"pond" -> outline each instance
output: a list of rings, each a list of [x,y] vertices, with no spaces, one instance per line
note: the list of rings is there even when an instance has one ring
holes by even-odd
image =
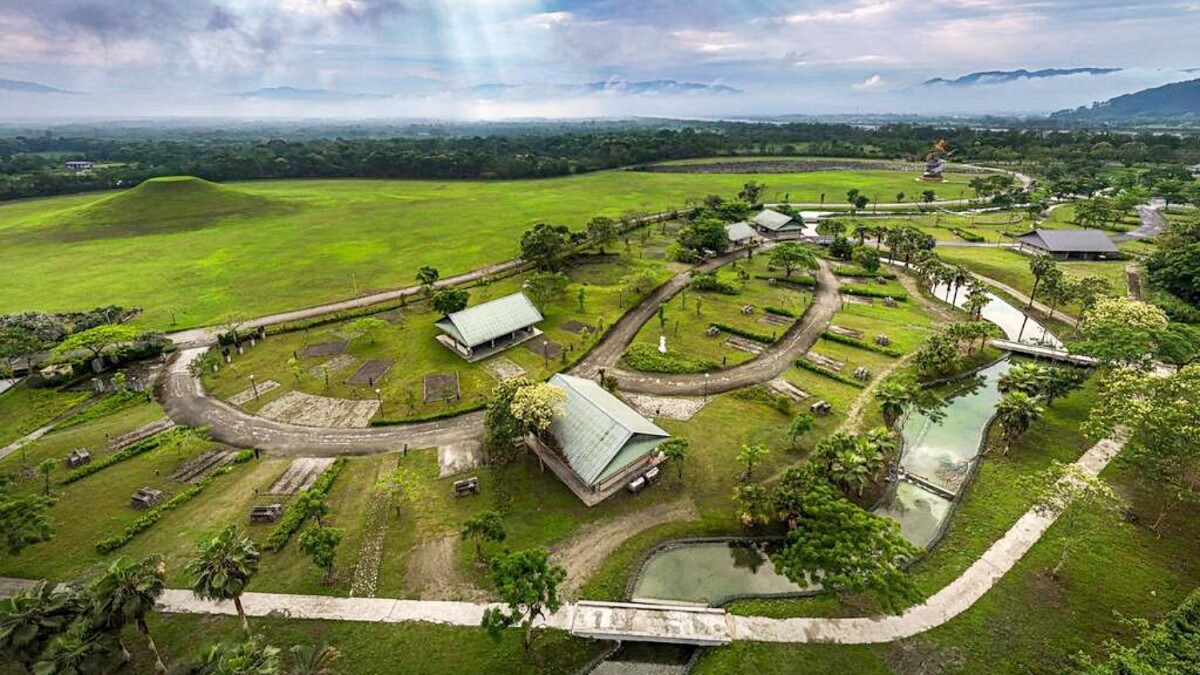
[[[778,573],[762,546],[743,542],[718,541],[685,544],[665,549],[653,555],[642,569],[632,595],[635,600],[651,600],[689,602],[705,602],[716,606],[740,595],[771,596],[798,592],[805,589]]]
[[[1024,312],[989,291],[989,302],[981,310],[982,318],[995,324],[1001,328],[1009,340],[1059,347],[1063,344],[1039,323],[1031,318],[1026,321]],[[950,286],[938,284],[930,290],[933,295],[961,308],[965,305],[966,289],[961,287],[956,297]],[[1021,325],[1025,323],[1023,332]]]

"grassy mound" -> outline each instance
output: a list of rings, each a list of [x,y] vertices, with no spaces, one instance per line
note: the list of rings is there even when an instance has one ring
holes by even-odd
[[[205,228],[231,216],[250,217],[286,209],[285,202],[249,193],[237,188],[220,185],[192,176],[173,176],[150,179],[131,189],[95,201],[65,213],[56,229],[61,238],[74,240],[158,234]]]

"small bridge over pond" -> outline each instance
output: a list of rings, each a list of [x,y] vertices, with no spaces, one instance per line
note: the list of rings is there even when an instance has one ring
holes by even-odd
[[[1069,363],[1081,366],[1093,366],[1097,364],[1097,359],[1087,356],[1071,354],[1065,349],[998,339],[992,339],[989,343],[993,346],[1006,351],[1042,358]]]
[[[582,637],[605,640],[670,643],[703,646],[729,645],[734,636],[726,610],[697,605],[664,605],[645,603],[590,602],[581,601],[574,604],[569,630],[571,634]]]

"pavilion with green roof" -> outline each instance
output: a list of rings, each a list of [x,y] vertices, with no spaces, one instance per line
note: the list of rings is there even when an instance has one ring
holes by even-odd
[[[567,396],[562,414],[554,418],[546,439],[531,438],[531,446],[547,466],[589,507],[604,500],[666,459],[656,450],[670,435],[634,410],[594,381],[569,375],[557,374],[550,379],[550,384],[563,390]]]
[[[541,331],[535,326],[544,318],[524,293],[519,292],[449,314],[435,324],[442,333],[437,340],[470,362],[481,360],[506,349],[541,335]]]

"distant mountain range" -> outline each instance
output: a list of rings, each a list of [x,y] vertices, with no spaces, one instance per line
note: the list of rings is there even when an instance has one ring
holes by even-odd
[[[237,97],[281,101],[332,102],[338,102],[389,98],[389,95],[344,92],[324,89],[305,89],[286,86],[262,88],[254,91],[230,94]]]
[[[0,91],[4,91],[22,93],[45,94],[76,94],[80,92],[69,91],[34,82],[4,79],[0,79]]]
[[[722,84],[706,84],[665,79],[642,81],[612,80],[604,81],[543,85],[492,83],[478,85],[471,87],[471,92],[476,95],[494,98],[528,98],[548,94],[559,96],[621,95],[646,96],[703,95],[736,95],[744,93],[742,90]]]
[[[1200,118],[1200,78],[1170,84],[1116,97],[1090,106],[1054,113],[1051,118],[1084,121],[1101,121]]]
[[[1121,68],[1082,67],[1065,69],[1044,69],[1032,71],[1023,69],[1008,71],[985,71],[975,72],[952,79],[947,79],[939,77],[924,81],[921,86],[947,86],[964,87],[978,85],[993,85],[1023,80],[1040,79],[1076,75],[1103,75],[1121,71]]]

